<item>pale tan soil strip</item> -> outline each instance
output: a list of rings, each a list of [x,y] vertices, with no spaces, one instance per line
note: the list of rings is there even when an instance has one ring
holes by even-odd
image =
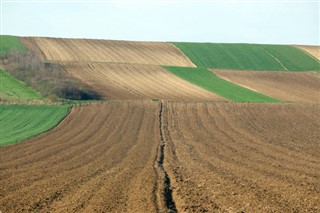
[[[1,190],[0,209],[4,212],[45,211],[58,212],[88,212],[101,211],[110,212],[155,212],[157,207],[155,201],[156,193],[154,189],[157,180],[154,168],[154,163],[157,153],[157,148],[160,142],[158,112],[159,114],[159,103],[151,102],[112,102],[74,107],[69,115],[61,124],[51,131],[23,143],[12,146],[0,148],[0,182]]]
[[[301,49],[309,54],[318,60],[320,60],[320,46],[316,46],[300,45],[295,45],[293,46]]]
[[[79,63],[75,64],[64,64],[63,66],[69,74],[87,84],[108,99],[132,100],[139,99],[153,99],[176,100],[225,100],[225,99],[215,94],[205,90],[184,80],[177,77],[160,66],[148,65],[144,65],[104,63],[92,63],[90,64]]]
[[[275,98],[280,100],[300,102],[320,103],[320,80],[319,76],[313,73],[293,72],[251,71],[222,70],[221,70],[211,70],[220,77],[234,83]]]
[[[143,42],[123,41],[101,40],[79,39],[42,38],[24,38],[23,40],[31,49],[44,55],[46,60],[56,62],[72,62],[76,61],[89,62],[104,62],[141,64],[174,66],[195,67],[195,66],[180,50],[170,43],[160,42]]]
[[[169,142],[166,151],[166,159],[165,166],[171,177],[174,197],[179,212],[223,212],[227,211],[236,212],[242,211],[247,212],[299,212],[303,211],[312,212],[319,210],[320,174],[319,158],[320,140],[319,105],[267,104],[199,103],[174,103],[168,102],[164,112],[164,123],[167,123],[166,137]]]

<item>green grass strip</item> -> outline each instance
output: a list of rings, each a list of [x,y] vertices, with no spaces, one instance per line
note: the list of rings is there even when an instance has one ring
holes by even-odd
[[[234,69],[237,70],[254,70],[277,71],[315,71],[320,69],[318,61],[304,52],[298,49],[288,45],[270,45],[248,44],[232,44],[210,43],[197,43],[173,42],[173,44],[183,52],[197,67],[202,68]]]
[[[1,99],[12,100],[22,99],[27,100],[42,100],[44,99],[41,95],[30,88],[20,81],[11,76],[7,73],[0,69],[0,97]]]
[[[0,56],[4,55],[11,51],[16,52],[27,52],[27,49],[23,44],[18,38],[14,36],[0,35]]]
[[[280,100],[275,99],[271,97],[253,91],[237,85],[225,80],[218,77],[218,76],[206,69],[200,68],[171,67],[164,67],[169,71],[179,77],[194,84],[228,99],[239,102],[280,102]]]
[[[40,106],[14,105],[8,106],[0,105],[0,146],[2,146],[19,142],[47,131],[55,126],[65,117],[68,112],[68,106]]]

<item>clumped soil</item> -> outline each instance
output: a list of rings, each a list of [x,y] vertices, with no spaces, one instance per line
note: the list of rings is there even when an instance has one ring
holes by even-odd
[[[4,212],[44,211],[59,212],[165,212],[168,208],[166,200],[172,196],[170,203],[179,212],[319,212],[320,174],[319,157],[320,142],[319,104],[256,104],[192,102],[164,102],[160,104],[156,101],[110,101],[105,103],[99,103],[73,107],[69,115],[53,130],[19,144],[0,148],[0,209]]]
[[[320,167],[319,163],[320,137],[320,105],[278,104],[193,103],[176,103],[168,102],[164,108],[164,122],[167,126],[165,133],[168,145],[165,154],[167,159],[165,163],[173,188],[173,196],[179,212],[316,212],[320,211]]]

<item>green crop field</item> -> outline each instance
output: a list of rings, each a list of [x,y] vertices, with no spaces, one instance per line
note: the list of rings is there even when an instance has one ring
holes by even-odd
[[[9,51],[26,52],[27,52],[27,48],[23,45],[19,39],[13,36],[0,35],[0,56],[1,56],[9,52]]]
[[[0,146],[15,143],[47,131],[57,125],[66,115],[68,111],[68,106],[19,106],[15,105],[9,106],[0,105]]]
[[[7,73],[0,69],[0,100],[28,100],[42,100],[43,98],[41,95],[25,85],[25,84],[17,80],[13,77],[11,76]]]
[[[269,45],[247,44],[230,44],[208,43],[192,43],[174,42],[173,44],[186,54],[197,67],[202,68],[234,69],[237,70],[255,70],[278,71],[284,70],[295,71],[315,71],[320,69],[320,62],[311,57],[303,51],[291,46],[285,45]]]
[[[215,93],[221,96],[234,101],[241,102],[281,102],[278,100],[273,98],[253,91],[237,85],[225,80],[220,78],[213,73],[206,69],[200,68],[171,67],[165,67],[167,70],[181,78],[201,87],[207,90]]]

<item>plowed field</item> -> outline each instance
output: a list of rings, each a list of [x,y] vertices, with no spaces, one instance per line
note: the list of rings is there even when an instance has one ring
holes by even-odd
[[[107,102],[73,107],[69,115],[53,130],[22,143],[0,148],[0,209],[4,212],[139,212],[165,212],[166,208],[176,209],[180,212],[302,212],[315,212],[319,211],[320,195],[320,167],[319,163],[320,135],[320,105],[306,104],[252,104],[189,102],[166,102],[162,103],[149,101],[111,101]]]
[[[171,185],[173,189],[173,197],[179,212],[316,212],[320,211],[320,169],[319,160],[320,140],[319,105],[275,104],[195,103],[168,103],[164,106],[163,114],[164,132],[166,144],[165,154],[166,158],[165,167],[171,179]]]
[[[159,102],[109,102],[73,108],[69,116],[53,130],[23,143],[12,146],[0,148],[0,211],[5,212],[45,212],[49,211],[63,212],[156,212],[157,208],[156,201],[156,188],[157,174],[154,167],[160,140],[159,127]]]
[[[311,55],[318,59],[319,61],[320,59],[320,46],[310,46],[304,45],[300,45],[298,46],[294,46],[301,49],[307,52]]]
[[[137,42],[121,41],[101,40],[79,39],[66,39],[44,38],[23,38],[22,41],[27,47],[35,51],[39,55],[49,61],[62,62],[82,61],[89,62],[109,62],[122,63],[145,64],[177,66],[188,66],[193,67],[195,66],[180,50],[170,43],[158,42]]]
[[[230,81],[234,83],[264,94],[281,100],[303,102],[320,103],[320,79],[319,75],[311,73],[284,72],[256,71],[243,71],[221,70],[213,70],[213,72],[223,79]]]
[[[82,64],[65,64],[64,67],[69,74],[87,84],[105,97],[111,99],[125,100],[144,99],[148,99],[183,100],[223,100],[225,99],[177,77],[160,66],[148,65],[121,64],[111,63],[106,64],[104,63]]]

